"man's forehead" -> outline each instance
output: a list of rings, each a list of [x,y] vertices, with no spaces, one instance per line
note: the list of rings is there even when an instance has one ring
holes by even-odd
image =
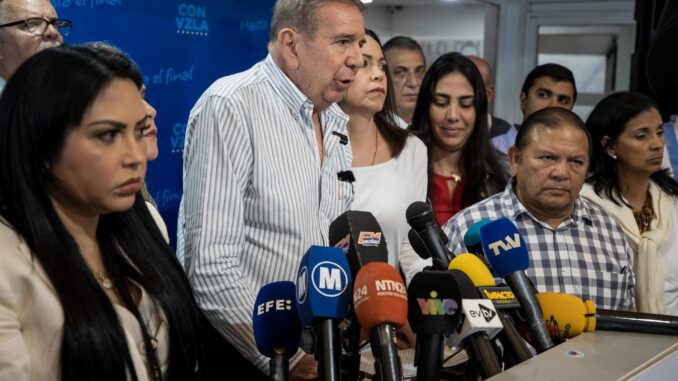
[[[2,0],[0,3],[0,9],[2,13],[1,17],[6,20],[8,16],[16,17],[31,16],[41,16],[45,13],[55,15],[56,11],[49,0]]]
[[[544,76],[536,79],[531,89],[539,89],[541,88],[546,89],[555,93],[558,95],[566,95],[572,97],[574,92],[574,88],[572,84],[568,81],[559,81],[549,76]]]
[[[557,127],[546,127],[542,125],[538,125],[534,127],[530,135],[530,142],[529,147],[536,151],[545,151],[573,156],[588,156],[588,140],[584,131],[563,121],[563,124]]]
[[[424,66],[424,60],[422,56],[419,51],[408,49],[397,48],[393,48],[388,50],[385,54],[388,60],[392,61],[391,65],[414,67],[420,66]]]

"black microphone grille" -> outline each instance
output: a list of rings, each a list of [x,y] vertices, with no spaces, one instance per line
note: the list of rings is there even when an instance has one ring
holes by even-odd
[[[435,225],[435,221],[433,211],[429,204],[425,202],[420,201],[416,201],[409,206],[406,211],[406,217],[408,224],[416,230],[420,230],[427,226],[431,224]]]

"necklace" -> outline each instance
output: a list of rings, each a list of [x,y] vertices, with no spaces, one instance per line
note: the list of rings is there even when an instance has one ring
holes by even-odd
[[[115,287],[111,279],[107,277],[102,273],[101,272],[93,271],[95,277],[100,284],[104,289],[114,289]]]
[[[648,189],[645,201],[643,205],[639,211],[633,211],[633,214],[641,234],[649,230],[651,222],[654,218],[654,212],[652,206],[652,198],[650,193]]]
[[[378,148],[378,130],[376,126],[375,127],[375,147],[373,156],[371,164],[371,166],[373,166],[375,162],[377,154]]]

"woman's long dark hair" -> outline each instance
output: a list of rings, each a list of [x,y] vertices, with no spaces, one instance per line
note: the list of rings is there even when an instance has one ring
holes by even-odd
[[[404,148],[409,134],[407,131],[397,126],[397,124],[394,119],[395,113],[395,98],[393,88],[392,79],[388,67],[385,67],[385,73],[387,84],[387,93],[384,105],[382,109],[374,115],[375,123],[379,132],[384,138],[388,145],[392,153],[393,157],[398,157]],[[366,29],[365,33],[377,41],[380,48],[382,48],[382,43],[374,31]]]
[[[441,78],[450,73],[458,72],[465,76],[474,90],[474,106],[476,114],[476,121],[472,132],[464,147],[460,160],[461,167],[465,180],[465,186],[462,197],[462,208],[471,205],[490,195],[482,195],[479,189],[488,188],[502,190],[506,185],[506,181],[502,167],[492,146],[489,139],[487,96],[482,78],[476,66],[468,58],[457,52],[452,52],[440,56],[427,71],[423,79],[413,114],[410,129],[416,133],[428,147],[429,165],[429,187],[431,182],[432,172],[431,166],[433,138],[430,110],[437,84]],[[486,183],[490,183],[491,187],[485,187]]]
[[[83,116],[103,89],[115,78],[130,79],[140,87],[142,80],[137,68],[122,55],[104,53],[86,45],[46,49],[28,59],[9,80],[0,100],[0,214],[27,243],[35,259],[44,269],[63,307],[64,323],[60,354],[61,380],[126,380],[129,373],[133,380],[137,380],[124,332],[111,301],[102,289],[81,255],[77,244],[58,216],[50,200],[49,188],[53,181],[48,168],[62,151],[67,134],[80,125]],[[159,369],[158,359],[151,344],[150,336],[126,284],[130,278],[138,283],[163,310],[168,328],[170,341],[168,380],[190,380],[194,378],[199,351],[198,311],[187,280],[176,258],[159,231],[141,196],[137,194],[133,207],[126,211],[101,215],[97,229],[97,237],[105,267],[115,284],[121,300],[136,318],[144,337],[149,369]]]
[[[653,109],[660,111],[654,100],[644,94],[629,92],[619,92],[607,96],[594,107],[586,122],[586,127],[591,135],[593,144],[593,151],[590,168],[590,172],[587,181],[593,185],[595,191],[598,195],[609,199],[619,206],[624,203],[619,184],[619,176],[617,168],[617,162],[608,155],[602,144],[602,140],[605,135],[609,138],[608,145],[615,143],[629,121],[645,111]],[[651,180],[663,191],[672,196],[678,196],[678,183],[672,178],[667,169],[661,169],[651,175]]]

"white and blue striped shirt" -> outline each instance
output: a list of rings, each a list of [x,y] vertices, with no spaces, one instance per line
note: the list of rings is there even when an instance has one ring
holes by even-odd
[[[335,103],[320,114],[323,137],[324,159],[320,160],[312,118],[313,104],[280,69],[270,56],[244,72],[219,79],[207,89],[191,111],[186,132],[183,171],[183,195],[179,213],[177,254],[184,265],[200,307],[219,332],[245,356],[264,371],[268,360],[257,352],[252,331],[252,313],[256,296],[262,286],[274,281],[295,280],[300,259],[311,245],[328,245],[329,224],[349,207],[351,200],[350,185],[338,180],[337,172],[351,169],[352,156],[350,144],[340,144],[340,139],[333,131],[347,136],[348,117]]]

